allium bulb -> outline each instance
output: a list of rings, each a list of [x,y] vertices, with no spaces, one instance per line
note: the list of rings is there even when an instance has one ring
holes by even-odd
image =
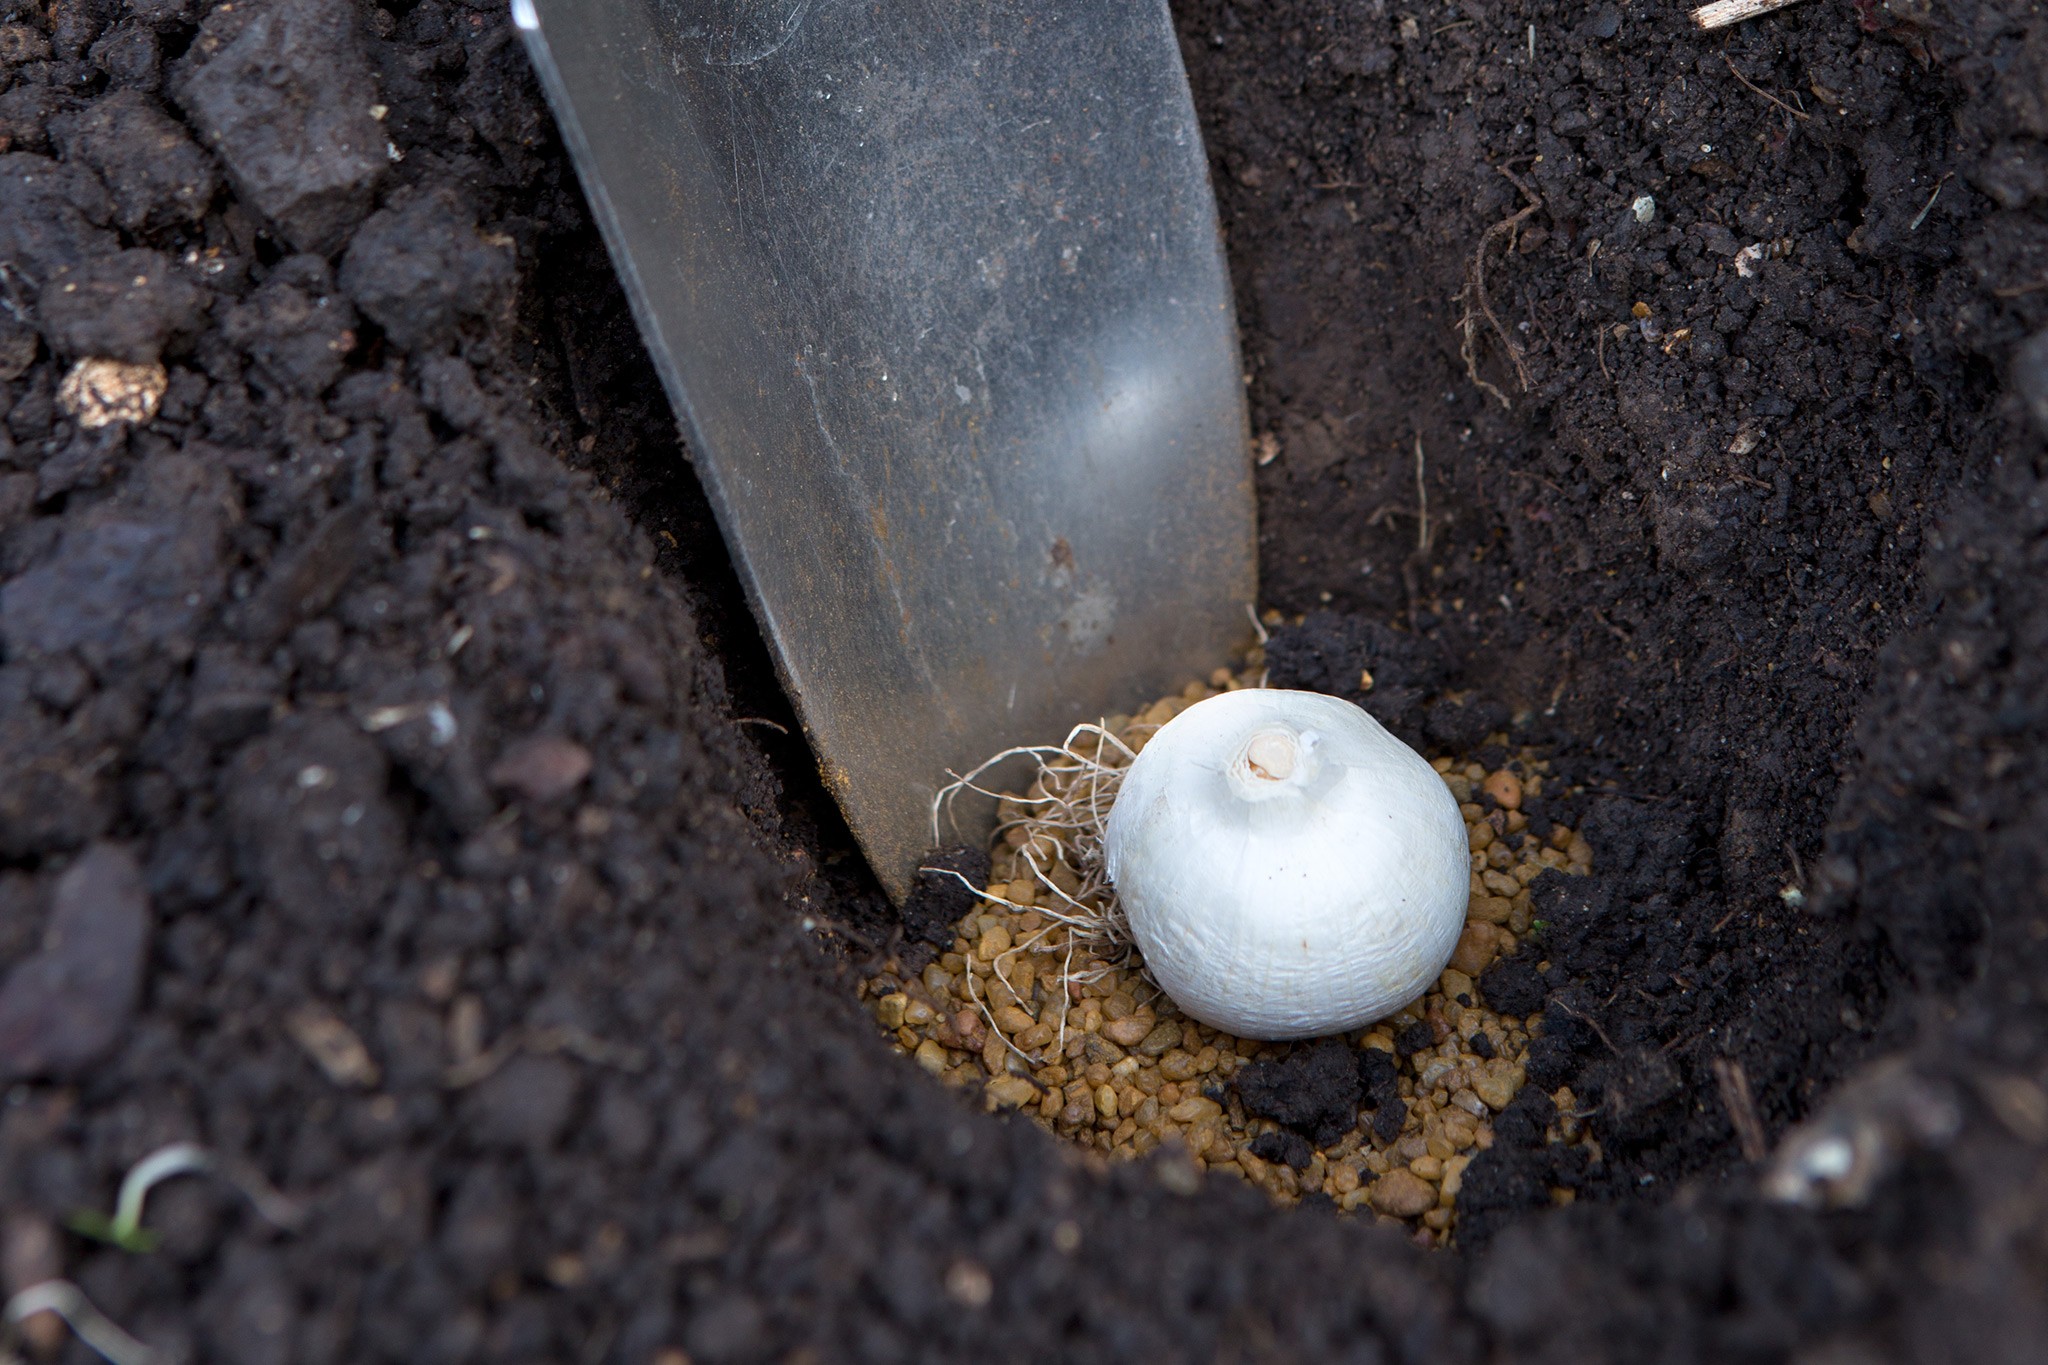
[[[1190,707],[1156,732],[1126,772],[1104,833],[1105,864],[1130,929],[1154,978],[1183,1011],[1205,1024],[1251,1040],[1288,1040],[1348,1031],[1385,1017],[1420,996],[1444,970],[1464,925],[1469,889],[1469,842],[1456,802],[1432,766],[1360,708],[1337,697],[1299,691],[1250,689],[1213,696]]]

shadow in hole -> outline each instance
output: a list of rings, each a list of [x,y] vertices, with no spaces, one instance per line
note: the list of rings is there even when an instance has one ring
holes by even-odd
[[[526,330],[537,346],[536,369],[543,377],[536,404],[561,435],[560,448],[572,466],[588,472],[654,542],[657,566],[689,604],[708,655],[716,661],[731,713],[759,757],[738,799],[777,851],[803,865],[791,890],[792,907],[830,918],[824,943],[854,954],[882,948],[900,923],[820,776],[665,397],[603,245],[593,229],[558,238],[544,249],[525,291]]]

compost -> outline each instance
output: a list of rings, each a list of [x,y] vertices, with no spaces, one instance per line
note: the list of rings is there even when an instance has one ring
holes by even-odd
[[[1435,753],[1504,742],[1544,753],[1597,860],[1543,906],[1547,955],[1485,986],[1534,1030],[1604,1160],[1570,1173],[1532,1120],[1463,1170],[1455,1249],[1428,1252],[1363,1217],[1138,1160],[1097,1169],[1022,1115],[989,1115],[892,1053],[855,991],[903,941],[811,770],[504,9],[305,0],[0,0],[0,1229],[6,1291],[62,1276],[166,1361],[1337,1360],[1364,1362],[2025,1359],[2048,1328],[2048,906],[2048,538],[2048,17],[2020,1],[1815,0],[1711,36],[1670,5],[1187,3],[1176,14],[1224,218],[1250,380],[1273,681],[1347,694]],[[292,1217],[216,1173],[180,1175],[149,1195],[150,1252],[96,1240],[125,1171],[180,1140],[263,1177]],[[47,1314],[25,1325],[34,1350],[94,1359]]]

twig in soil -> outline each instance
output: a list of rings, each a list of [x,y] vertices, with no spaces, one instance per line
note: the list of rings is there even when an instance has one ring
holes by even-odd
[[[1746,1074],[1740,1063],[1724,1057],[1716,1057],[1712,1063],[1723,1106],[1727,1111],[1745,1160],[1753,1164],[1761,1162],[1768,1153],[1767,1141]]]
[[[72,1231],[137,1254],[154,1250],[157,1236],[140,1226],[147,1196],[156,1185],[182,1174],[217,1173],[248,1198],[261,1217],[285,1231],[295,1230],[304,1220],[303,1210],[277,1191],[252,1168],[219,1157],[197,1144],[179,1141],[152,1152],[128,1171],[118,1192],[115,1212],[111,1218],[92,1210],[79,1211],[66,1222]]]
[[[1365,519],[1364,524],[1370,527],[1378,527],[1384,524],[1390,524],[1400,516],[1417,516],[1416,509],[1403,504],[1383,504],[1376,507]]]
[[[33,311],[26,301],[31,283],[10,263],[0,262],[0,309],[25,326],[32,326]]]
[[[1593,619],[1624,645],[1632,643],[1632,635],[1608,620],[1596,607],[1588,610]]]
[[[1799,0],[1714,0],[1714,2],[1694,9],[1691,16],[1696,26],[1703,30],[1710,31],[1728,27],[1786,8]]]
[[[517,1051],[524,1050],[537,1055],[567,1054],[585,1062],[628,1072],[639,1072],[647,1066],[646,1052],[630,1045],[611,1043],[572,1026],[552,1026],[533,1030],[511,1029],[487,1050],[446,1070],[442,1084],[449,1089],[464,1089],[481,1082],[499,1070]]]
[[[1564,492],[1556,483],[1542,476],[1528,471],[1516,469],[1511,469],[1507,471],[1509,477],[1526,479],[1540,484],[1561,496]]]
[[[765,727],[785,736],[789,734],[787,727],[771,719],[756,717],[737,717],[734,723],[738,725],[755,725]]]
[[[1780,108],[1793,117],[1803,120],[1810,120],[1810,114],[1789,104],[1782,99],[1757,85],[1748,78],[1737,68],[1729,55],[1724,51],[1721,55],[1732,75],[1744,86],[1770,103]]]
[[[81,1290],[69,1280],[53,1279],[26,1287],[6,1302],[4,1330],[0,1330],[0,1365],[20,1365],[22,1358],[15,1348],[22,1324],[43,1311],[57,1313],[81,1340],[113,1365],[152,1365],[159,1359],[155,1352],[110,1320],[88,1301]]]
[[[1556,353],[1556,343],[1546,324],[1534,305],[1533,297],[1525,286],[1522,291],[1522,297],[1529,326],[1543,337],[1547,350]]]
[[[1529,201],[1521,209],[1487,229],[1474,252],[1468,268],[1465,311],[1459,322],[1461,337],[1460,355],[1475,386],[1499,401],[1505,411],[1513,406],[1504,392],[1478,374],[1476,347],[1479,316],[1484,318],[1502,344],[1514,368],[1520,390],[1527,393],[1532,382],[1522,352],[1491,306],[1486,290],[1485,273],[1486,256],[1496,240],[1506,237],[1512,250],[1512,235],[1522,222],[1542,207],[1542,202],[1527,182],[1506,167],[1496,167]]]
[[[1553,998],[1550,1003],[1566,1014],[1586,1024],[1612,1052],[1618,1056],[1622,1053],[1598,1022],[1588,1014],[1568,1004],[1561,999]]]
[[[1430,548],[1430,528],[1425,473],[1426,466],[1423,439],[1418,431],[1415,436],[1415,474],[1418,499],[1418,540],[1417,553],[1426,557]]]
[[[845,925],[828,920],[817,919],[807,916],[804,923],[820,934],[832,934],[840,937],[869,957],[883,957],[883,946]]]
[[[1953,178],[1954,172],[1944,174],[1937,183],[1927,202],[1909,225],[1908,232],[1916,231],[1931,211],[1942,189],[1949,179]]]

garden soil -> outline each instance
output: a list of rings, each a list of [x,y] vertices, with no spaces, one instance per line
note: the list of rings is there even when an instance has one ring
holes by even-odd
[[[2048,14],[2028,1],[1815,0],[1717,36],[1692,33],[1680,5],[1190,3],[1175,11],[1229,239],[1252,403],[1276,679],[1355,695],[1429,751],[1456,752],[1503,728],[1583,791],[1554,810],[1601,851],[1594,877],[1548,883],[1543,946],[1481,983],[1531,1013],[1607,1159],[1567,1193],[1539,1140],[1500,1142],[1465,1174],[1458,1245],[1427,1253],[1382,1226],[1139,1162],[1099,1169],[1022,1118],[984,1115],[875,1038],[853,988],[898,930],[811,773],[724,554],[503,7],[296,0],[0,0],[0,1271],[9,1290],[61,1275],[167,1361],[1315,1360],[1368,1362],[2025,1360],[2048,1335],[2048,488]],[[183,1139],[221,1154],[227,1174],[169,1180],[149,1198],[147,1254],[68,1232],[148,1152]],[[93,1358],[44,1316],[30,1341],[68,1362]],[[1761,1166],[1787,1140],[1845,1161]],[[249,1201],[251,1171],[291,1202]]]

